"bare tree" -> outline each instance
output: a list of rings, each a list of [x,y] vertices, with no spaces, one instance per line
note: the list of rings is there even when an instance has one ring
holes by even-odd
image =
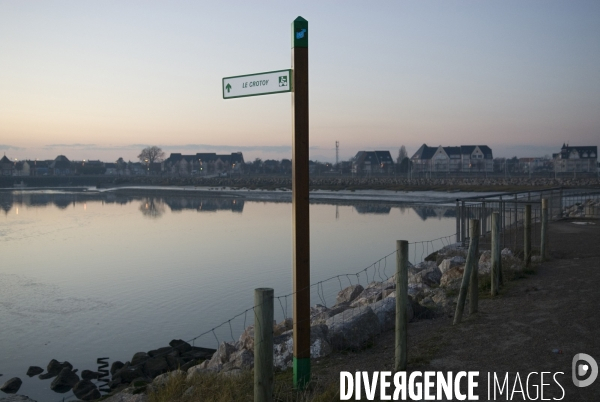
[[[399,150],[397,161],[398,164],[401,164],[404,159],[408,157],[406,149],[404,145],[403,144]]]
[[[141,152],[138,156],[139,160],[147,164],[151,164],[157,162],[161,162],[164,160],[165,154],[162,149],[156,146],[152,146],[144,149]]]

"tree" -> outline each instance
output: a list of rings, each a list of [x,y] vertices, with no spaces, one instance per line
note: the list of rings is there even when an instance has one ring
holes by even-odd
[[[404,159],[408,157],[406,149],[404,145],[403,144],[399,150],[399,152],[397,160],[397,164],[401,164]]]
[[[138,156],[139,160],[144,163],[149,164],[147,165],[157,162],[161,162],[164,160],[165,154],[162,149],[156,146],[152,146],[144,149],[142,151]]]

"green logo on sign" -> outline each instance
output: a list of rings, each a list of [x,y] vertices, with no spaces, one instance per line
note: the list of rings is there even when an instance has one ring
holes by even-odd
[[[279,87],[284,87],[288,85],[287,82],[287,76],[280,76],[279,79]]]

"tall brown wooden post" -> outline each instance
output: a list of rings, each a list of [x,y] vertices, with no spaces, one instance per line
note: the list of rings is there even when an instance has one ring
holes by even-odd
[[[308,22],[301,17],[297,17],[292,24],[292,144],[292,209],[293,245],[293,289],[294,295],[293,318],[293,366],[294,388],[301,389],[310,381],[311,372],[310,361],[310,255],[309,216],[309,116],[308,55]]]

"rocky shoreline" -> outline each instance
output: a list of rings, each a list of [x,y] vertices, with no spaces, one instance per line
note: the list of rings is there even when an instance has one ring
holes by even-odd
[[[115,395],[106,400],[144,400],[145,394],[162,386],[173,375],[186,376],[189,381],[195,376],[209,373],[227,376],[238,374],[254,366],[254,327],[249,325],[235,343],[222,342],[217,350],[195,347],[181,340],[173,340],[165,347],[145,352],[136,352],[128,362],[114,361],[110,367],[110,380],[99,386]],[[360,350],[369,345],[375,337],[386,331],[393,329],[395,321],[395,276],[363,286],[357,283],[338,292],[335,305],[328,307],[317,304],[311,308],[311,358],[318,359],[329,355],[335,350]],[[409,321],[428,319],[444,314],[452,315],[455,308],[457,295],[463,275],[467,249],[454,243],[428,256],[425,261],[409,268],[409,303],[407,310]],[[62,394],[71,390],[79,400],[87,401],[99,399],[102,395],[93,380],[98,381],[102,374],[96,371],[83,370],[80,377],[70,363],[51,360],[44,374],[42,368],[31,366],[26,374],[31,377],[36,375],[41,379],[53,379],[50,388]],[[293,355],[292,320],[288,318],[274,325],[274,365],[279,371],[292,367]],[[517,275],[523,270],[523,262],[507,248],[502,251],[502,269],[508,276]],[[481,251],[479,258],[480,283],[484,285],[489,277],[491,264],[489,251]],[[11,394],[17,393],[22,381],[17,377],[9,379],[0,388],[3,392]],[[4,398],[1,402],[24,400]]]

